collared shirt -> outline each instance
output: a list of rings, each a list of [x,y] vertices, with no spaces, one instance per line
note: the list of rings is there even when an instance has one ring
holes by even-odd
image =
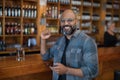
[[[73,68],[80,69],[81,69],[83,73],[83,77],[76,76],[68,74],[66,74],[66,80],[92,80],[92,78],[96,77],[98,73],[98,58],[97,47],[93,39],[88,36],[79,30],[77,30],[71,38],[69,42],[69,45],[67,46],[66,53],[66,66]],[[65,44],[65,36],[63,36],[58,39],[58,40],[54,45],[54,46],[49,49],[46,53],[47,54],[42,55],[43,60],[47,60],[53,58],[54,63],[59,62],[61,62],[63,53],[64,52]],[[58,80],[59,74],[57,74],[57,73],[53,71],[53,80]]]

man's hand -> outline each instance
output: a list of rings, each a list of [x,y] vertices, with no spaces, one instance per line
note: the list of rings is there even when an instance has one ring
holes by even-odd
[[[46,53],[46,39],[48,39],[51,35],[50,31],[47,29],[45,30],[41,33],[41,53],[42,55]]]
[[[66,74],[68,69],[67,67],[60,63],[55,63],[55,65],[54,66],[50,66],[51,69],[57,73],[61,75],[64,74]]]
[[[41,39],[45,39],[44,40],[49,38],[51,35],[50,30],[47,29],[45,30],[41,33]]]

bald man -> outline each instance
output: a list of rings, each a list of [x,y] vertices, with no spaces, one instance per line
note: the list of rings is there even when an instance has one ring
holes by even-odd
[[[60,19],[61,28],[61,32],[63,35],[63,36],[59,38],[53,46],[46,51],[46,46],[45,48],[46,41],[51,35],[49,30],[46,30],[41,33],[41,55],[43,60],[48,60],[52,58],[53,60],[53,66],[50,66],[50,67],[53,72],[53,80],[91,80],[97,76],[98,72],[98,58],[97,47],[93,39],[92,39],[88,36],[79,30],[78,31],[76,26],[77,22],[77,19],[75,14],[72,10],[68,9],[63,12]]]

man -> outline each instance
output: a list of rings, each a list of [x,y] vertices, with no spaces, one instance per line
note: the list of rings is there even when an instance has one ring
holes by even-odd
[[[95,42],[88,36],[79,30],[78,31],[76,26],[77,22],[77,19],[75,13],[71,10],[67,9],[69,10],[65,10],[61,16],[60,20],[61,22],[61,32],[63,35],[63,36],[59,38],[57,42],[47,51],[46,52],[45,44],[45,40],[49,38],[50,37],[50,33],[49,31],[43,32],[41,34],[41,53],[43,60],[47,60],[53,58],[54,66],[49,67],[53,70],[53,80],[92,80],[92,78],[96,77],[96,76],[98,72],[98,59],[97,48]]]

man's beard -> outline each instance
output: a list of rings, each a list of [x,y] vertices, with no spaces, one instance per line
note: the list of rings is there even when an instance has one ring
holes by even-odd
[[[61,33],[64,35],[70,35],[74,33],[76,29],[76,26],[66,25],[65,25],[61,27]],[[69,29],[66,29],[67,28]]]

